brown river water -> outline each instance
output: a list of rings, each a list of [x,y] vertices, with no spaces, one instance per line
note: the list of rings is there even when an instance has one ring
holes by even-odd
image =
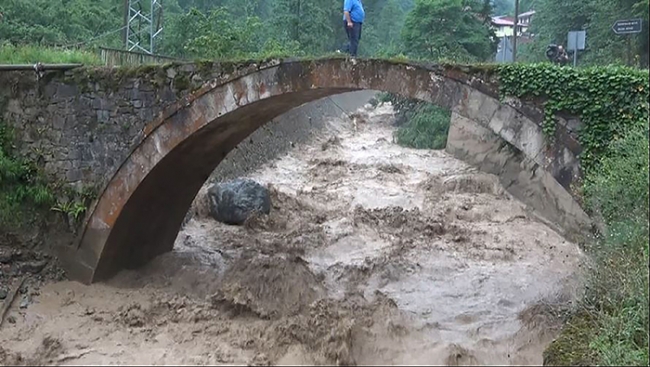
[[[178,236],[174,251],[159,257],[142,269],[123,272],[109,282],[88,286],[68,281],[47,283],[27,309],[14,306],[9,312],[13,323],[4,322],[0,335],[0,361],[4,364],[251,364],[371,364],[501,365],[542,364],[542,351],[558,333],[559,322],[553,305],[569,303],[575,298],[583,256],[577,245],[566,240],[503,190],[496,177],[481,173],[444,152],[409,149],[393,144],[393,111],[390,105],[361,109],[355,123],[347,119],[332,119],[321,134],[248,176],[271,188],[273,207],[270,216],[256,216],[240,227],[221,224],[208,217],[204,187],[195,200],[193,217]]]

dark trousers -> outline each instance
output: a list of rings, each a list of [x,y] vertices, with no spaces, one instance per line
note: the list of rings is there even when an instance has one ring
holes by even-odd
[[[344,21],[344,27],[346,31],[348,38],[349,43],[349,47],[348,51],[351,56],[356,57],[358,49],[359,42],[361,38],[362,28],[362,23],[353,22],[353,27],[348,27],[346,21]]]

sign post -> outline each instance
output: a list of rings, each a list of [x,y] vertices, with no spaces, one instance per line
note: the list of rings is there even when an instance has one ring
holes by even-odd
[[[612,27],[613,32],[618,35],[627,35],[627,54],[628,64],[630,67],[632,63],[631,46],[631,38],[630,40],[632,34],[637,34],[642,32],[642,19],[631,19],[627,20],[619,20],[614,23]]]
[[[586,31],[569,31],[567,39],[567,49],[573,50],[573,66],[576,67],[577,63],[577,58],[578,50],[584,50],[586,41]]]
[[[642,19],[633,19],[629,20],[620,20],[616,21],[612,27],[613,32],[618,35],[631,34],[636,34],[642,32]]]

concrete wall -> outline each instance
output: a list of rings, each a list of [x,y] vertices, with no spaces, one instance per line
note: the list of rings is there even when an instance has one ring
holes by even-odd
[[[452,155],[476,167],[480,170],[497,176],[504,187],[511,195],[527,205],[537,213],[537,217],[572,241],[581,242],[589,232],[591,221],[569,192],[544,167],[542,157],[526,154],[521,147],[531,146],[535,140],[542,140],[542,133],[535,131],[534,124],[530,126],[529,134],[511,134],[511,142],[504,138],[507,134],[498,134],[494,131],[495,127],[501,130],[512,130],[515,125],[521,130],[522,122],[515,119],[500,120],[501,125],[495,126],[496,119],[485,125],[465,117],[453,111],[446,149]]]

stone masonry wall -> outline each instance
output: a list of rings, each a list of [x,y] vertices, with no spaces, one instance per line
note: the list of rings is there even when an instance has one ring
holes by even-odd
[[[2,73],[0,77],[0,118],[6,124],[14,128],[18,149],[21,154],[43,165],[47,174],[59,181],[79,187],[98,184],[126,158],[144,125],[160,112],[165,103],[173,102],[177,98],[170,88],[157,89],[151,82],[136,80],[109,91],[101,82],[84,85],[67,84],[64,80],[53,79],[51,74],[37,81],[34,73]]]
[[[106,183],[142,137],[145,125],[174,103],[178,103],[208,80],[225,79],[234,74],[243,74],[256,70],[264,64],[251,63],[220,63],[205,62],[193,64],[178,64],[143,66],[132,68],[80,68],[64,72],[58,71],[47,72],[39,78],[34,72],[0,72],[0,122],[14,128],[17,147],[21,155],[41,164],[51,179],[80,189],[88,186],[99,187]]]
[[[162,111],[165,106],[175,102],[190,90],[176,87],[171,83],[161,87],[159,81],[144,78],[132,78],[125,80],[100,79],[79,84],[71,71],[66,74],[52,72],[38,80],[33,72],[0,73],[0,121],[13,128],[19,153],[41,164],[50,177],[79,189],[102,184],[110,172],[114,172],[139,140],[143,127]],[[343,96],[332,96],[336,103],[327,98],[298,108],[270,122],[231,152],[217,169],[214,175],[215,179],[227,179],[246,173],[265,161],[287,150],[291,142],[297,143],[305,140],[311,133],[310,129],[322,127],[324,118],[342,113],[336,105],[353,110],[363,100],[369,99],[374,92],[365,91]],[[195,84],[201,82],[195,78]]]
[[[0,72],[0,120],[16,129],[18,146],[21,153],[44,167],[46,173],[57,181],[71,185],[79,189],[103,186],[142,138],[144,126],[171,105],[182,103],[184,97],[200,87],[206,80],[226,80],[232,75],[238,75],[257,70],[266,64],[236,64],[198,63],[149,66],[123,69],[85,68],[64,72],[50,72],[37,79],[34,72]],[[581,124],[576,118],[561,118],[555,137],[557,144],[553,144],[544,152],[545,160],[542,164],[563,187],[579,200],[573,187],[581,175],[578,157],[581,151],[576,136]],[[492,98],[498,98],[498,82],[476,70],[450,70],[439,70]],[[503,101],[521,111],[540,126],[544,115],[539,103],[507,100]],[[248,157],[264,158],[264,154],[256,154],[243,148],[246,153],[237,164],[241,166]],[[225,161],[220,170],[227,174],[229,164]],[[263,131],[251,136],[254,141]],[[231,155],[241,154],[236,151]]]

